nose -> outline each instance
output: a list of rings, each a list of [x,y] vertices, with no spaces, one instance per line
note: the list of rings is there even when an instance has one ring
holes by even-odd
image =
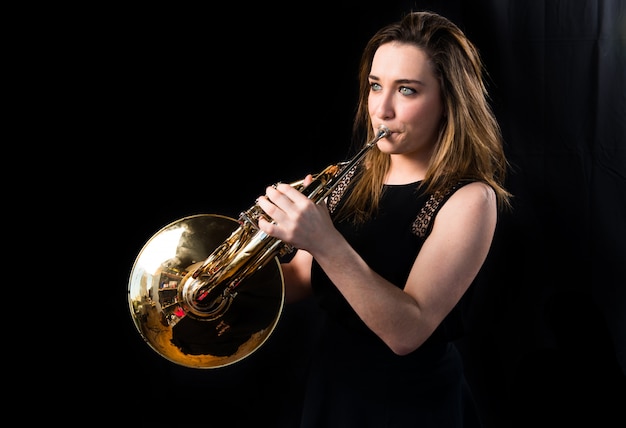
[[[383,120],[387,120],[393,117],[395,114],[392,97],[391,94],[387,94],[379,92],[374,98],[370,100],[373,105],[372,113],[379,119]]]

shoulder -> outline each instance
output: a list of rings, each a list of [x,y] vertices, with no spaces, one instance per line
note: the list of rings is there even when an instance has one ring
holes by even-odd
[[[481,209],[489,209],[491,206],[495,207],[497,202],[495,190],[486,183],[478,181],[461,181],[449,188],[445,193],[441,193],[439,197],[431,196],[431,200],[436,198],[438,207],[442,211],[446,211],[463,209],[463,207]]]
[[[430,196],[421,210],[414,224],[418,225],[414,229],[417,235],[424,237],[430,235],[436,223],[440,224],[452,221],[461,221],[465,218],[475,214],[479,216],[492,211],[491,205],[496,209],[496,198],[495,191],[488,185],[482,182],[461,181],[444,191],[437,194],[430,194]]]
[[[483,223],[494,224],[497,213],[497,201],[496,194],[493,188],[485,183],[476,181],[466,184],[456,190],[441,208],[439,218],[447,223],[451,222],[472,223],[470,224]]]
[[[491,205],[496,203],[496,194],[493,188],[484,182],[476,181],[462,185],[454,192],[449,199],[454,203],[459,203],[474,202],[474,203]]]

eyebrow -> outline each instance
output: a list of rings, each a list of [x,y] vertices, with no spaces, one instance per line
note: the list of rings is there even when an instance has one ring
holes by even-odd
[[[395,81],[395,83],[400,84],[414,84],[418,85],[425,86],[425,83],[419,80],[407,79],[399,79]],[[379,81],[380,79],[379,77],[370,74],[368,79]]]

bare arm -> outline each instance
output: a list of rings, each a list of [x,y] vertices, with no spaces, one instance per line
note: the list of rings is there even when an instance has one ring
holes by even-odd
[[[287,263],[281,264],[285,283],[285,302],[292,303],[301,300],[311,295],[311,276],[312,256],[304,250],[298,250],[294,257]]]
[[[313,204],[295,190],[279,184],[278,189],[268,189],[268,196],[272,202],[263,197],[259,202],[277,224],[260,222],[259,226],[267,233],[273,234],[299,248],[304,248],[313,256],[364,322],[376,334],[397,354],[404,355],[418,348],[432,333],[459,300],[477,274],[488,253],[494,233],[497,215],[495,196],[491,188],[481,183],[472,183],[461,188],[447,201],[436,217],[432,233],[425,242],[412,268],[404,289],[400,289],[383,278],[371,269],[333,226],[325,206]]]

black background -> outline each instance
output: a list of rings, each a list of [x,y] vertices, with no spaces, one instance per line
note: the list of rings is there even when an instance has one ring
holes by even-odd
[[[368,38],[381,26],[395,20],[411,9],[431,9],[450,17],[478,45],[489,70],[494,109],[501,123],[512,168],[507,185],[515,195],[514,211],[501,217],[493,248],[476,291],[471,319],[473,331],[460,345],[485,428],[552,426],[576,422],[605,427],[624,426],[626,395],[626,267],[626,5],[621,0],[529,0],[417,1],[389,2],[315,2],[274,5],[233,3],[212,7],[148,5],[98,11],[96,30],[85,19],[80,26],[95,38],[84,46],[95,76],[80,97],[99,103],[97,118],[83,122],[94,139],[89,157],[98,157],[98,178],[88,183],[98,221],[77,237],[76,246],[94,238],[102,256],[92,277],[105,277],[105,289],[78,313],[91,311],[106,322],[97,334],[76,335],[74,342],[81,350],[88,341],[91,354],[72,357],[76,377],[87,384],[78,391],[91,397],[92,418],[142,425],[295,427],[308,351],[314,334],[316,308],[307,302],[285,309],[275,333],[261,349],[235,366],[207,370],[187,369],[170,364],[145,344],[132,323],[127,300],[129,273],[142,246],[160,227],[187,215],[212,212],[233,217],[251,205],[269,183],[294,180],[345,158],[349,151],[351,122],[356,104],[358,58]],[[92,174],[90,161],[80,164],[85,176]]]

